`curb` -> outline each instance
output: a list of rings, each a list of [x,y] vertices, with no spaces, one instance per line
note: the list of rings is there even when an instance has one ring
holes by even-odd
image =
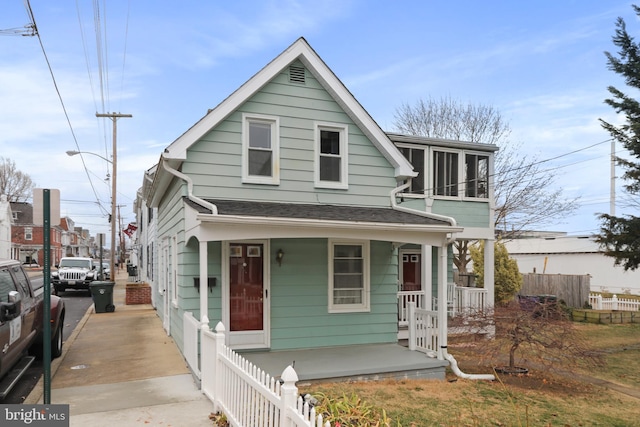
[[[66,341],[64,342],[62,355],[51,362],[51,378],[53,378],[66,356],[70,348],[85,325],[91,315],[94,311],[94,306],[90,305],[82,318],[77,325],[72,333]],[[44,392],[44,380],[42,375],[38,382],[29,395],[24,400],[23,404],[39,404],[43,398]]]

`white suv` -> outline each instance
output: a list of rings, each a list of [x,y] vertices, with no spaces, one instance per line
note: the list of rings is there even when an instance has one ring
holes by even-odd
[[[98,270],[95,269],[91,258],[77,257],[63,257],[57,266],[58,270],[51,273],[51,282],[55,296],[67,289],[81,289],[90,290],[90,284],[98,278]]]

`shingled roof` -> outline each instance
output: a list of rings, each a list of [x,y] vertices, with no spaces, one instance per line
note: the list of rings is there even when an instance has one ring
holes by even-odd
[[[255,201],[221,200],[215,199],[206,199],[206,201],[216,206],[220,215],[301,219],[358,222],[418,225],[451,226],[448,222],[418,214],[414,214],[389,208],[366,207],[360,207],[340,205],[329,205],[286,203]],[[210,210],[185,197],[185,202],[201,213],[211,214]]]

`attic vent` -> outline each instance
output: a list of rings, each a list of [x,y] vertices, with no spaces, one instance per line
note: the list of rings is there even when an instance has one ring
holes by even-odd
[[[289,68],[289,80],[292,84],[293,83],[305,84],[306,81],[305,76],[305,69],[303,66],[295,65],[291,65]]]

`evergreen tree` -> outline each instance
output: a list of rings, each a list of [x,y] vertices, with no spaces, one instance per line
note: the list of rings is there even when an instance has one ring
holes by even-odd
[[[504,244],[496,240],[494,248],[494,268],[495,304],[503,304],[509,302],[521,288],[523,283],[523,278],[519,271],[517,261],[511,258]],[[478,286],[484,286],[484,241],[478,242],[478,244],[471,246],[470,250],[474,268],[474,272]]]
[[[633,197],[640,192],[640,103],[632,96],[624,93],[612,85],[607,88],[612,97],[605,100],[618,114],[625,114],[625,123],[617,126],[600,119],[602,125],[611,135],[617,141],[637,160],[629,160],[617,157],[616,161],[625,171],[623,177],[626,182],[625,188]],[[602,214],[598,217],[602,220],[600,232],[595,238],[606,255],[615,258],[614,265],[622,265],[625,270],[636,270],[640,264],[640,218],[632,215],[617,216]],[[624,78],[625,84],[631,89],[640,89],[640,46],[627,31],[625,22],[621,17],[616,20],[616,30],[612,41],[619,49],[616,55],[605,52],[608,62],[608,68]],[[632,5],[636,15],[640,16],[640,7]]]

